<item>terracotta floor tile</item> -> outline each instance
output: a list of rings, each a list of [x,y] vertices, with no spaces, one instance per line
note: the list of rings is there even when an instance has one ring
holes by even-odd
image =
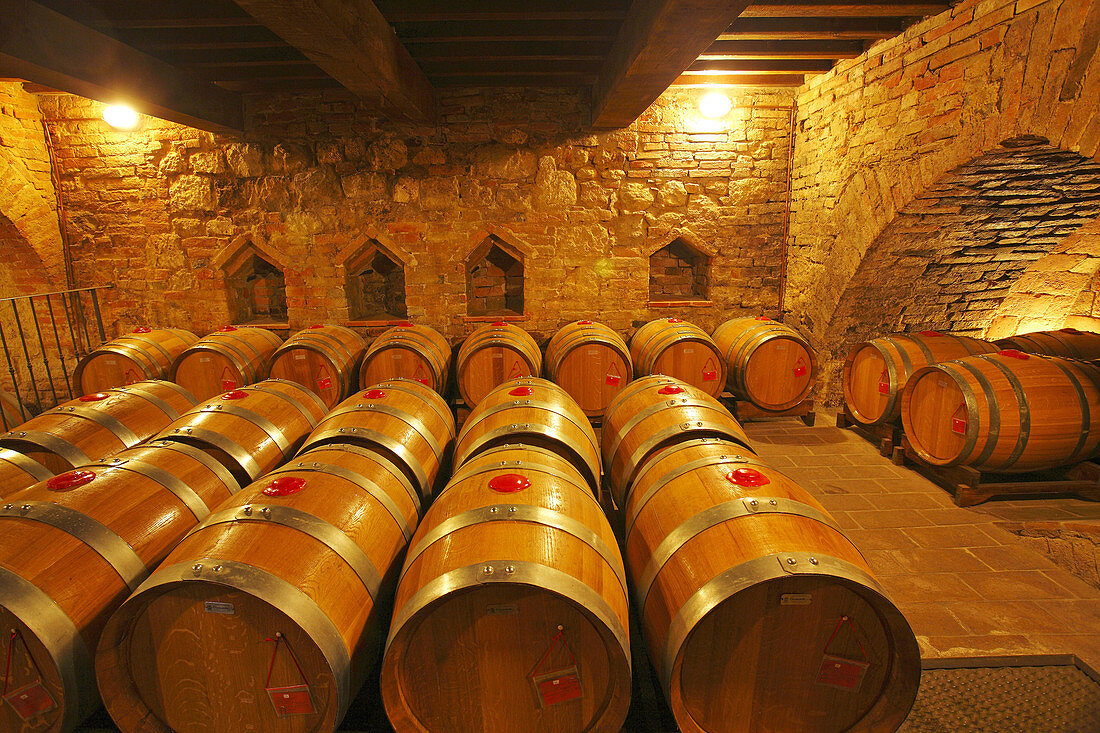
[[[851,512],[841,511],[831,511],[830,514],[836,523],[838,527],[845,531],[860,529],[861,525],[854,520]]]
[[[970,586],[985,600],[1018,600],[1065,599],[1074,597],[1070,591],[1058,582],[1054,581],[1043,572],[1038,570],[1021,571],[977,572],[962,575],[961,579]]]
[[[1052,614],[1037,602],[1025,601],[980,601],[947,603],[946,608],[973,634],[1016,634],[1029,636],[1035,633],[1061,633],[1065,627],[1063,621]]]
[[[945,604],[937,603],[916,603],[902,606],[900,609],[916,635],[921,636],[966,635],[971,631],[962,625]]]
[[[867,495],[853,494],[825,494],[818,497],[821,502],[829,512],[856,510],[867,510],[876,508],[872,501]]]
[[[905,574],[910,571],[899,560],[896,556],[894,550],[885,549],[887,550],[863,550],[862,553],[876,576],[893,575]]]
[[[918,510],[929,520],[928,524],[939,526],[959,525],[988,526],[993,526],[994,521],[992,517],[976,514],[965,509],[956,507],[932,509]]]
[[[932,523],[918,510],[898,509],[880,510],[856,511],[850,512],[852,519],[856,521],[859,527],[866,529],[883,528],[901,528],[917,526],[927,526]]]
[[[895,467],[887,462],[877,465],[857,465],[846,467],[834,467],[835,475],[840,478],[872,478],[893,479],[904,478]]]
[[[1056,566],[1052,566],[1042,572],[1049,579],[1070,592],[1066,596],[1084,599],[1100,599],[1100,591],[1071,573]]]
[[[1060,620],[1063,626],[1060,633],[1100,635],[1100,600],[1043,600],[1034,602],[1042,608]]]
[[[934,527],[910,527],[901,531],[918,546],[933,548],[949,548],[960,547],[975,548],[998,547],[1002,546],[1002,541],[993,537],[987,532],[980,528],[967,525],[954,525]],[[983,556],[973,553],[984,561]]]
[[[879,529],[853,529],[845,532],[848,539],[862,551],[914,547],[918,545],[909,537],[908,530],[892,528],[883,528]]]
[[[846,478],[848,479],[830,478],[806,487],[813,493],[828,494],[877,494],[882,492],[882,487],[873,479]]]
[[[979,547],[972,547],[971,552],[977,557],[995,569],[1026,570],[1042,570],[1052,568],[1052,563],[1048,557],[1037,552],[1032,551],[1018,544],[1010,544],[997,546]]]
[[[904,492],[906,493],[884,493],[876,495],[869,495],[870,500],[877,509],[927,509],[940,508],[941,504],[925,493]]]
[[[980,600],[981,596],[970,586],[963,582],[956,573],[929,573],[920,575],[912,574],[905,574],[879,577],[879,581],[883,584],[894,602],[902,605],[916,603],[939,603],[960,600]]]
[[[907,572],[918,573],[929,573],[941,571],[948,571],[956,573],[968,573],[989,571],[990,567],[972,554],[967,549],[959,548],[907,548],[890,551],[898,562]]]
[[[1039,654],[1048,653],[1046,646],[1036,639],[1020,635],[999,635],[934,635],[928,637],[929,642],[945,657],[990,656],[1025,654]]]

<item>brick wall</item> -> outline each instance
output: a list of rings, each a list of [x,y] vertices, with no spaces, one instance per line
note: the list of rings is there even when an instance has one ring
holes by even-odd
[[[111,133],[95,120],[99,104],[71,96],[42,97],[42,109],[56,130],[64,172],[62,182],[78,274],[95,274],[120,284],[105,306],[113,330],[146,321],[207,331],[232,319],[218,256],[245,234],[282,264],[290,327],[351,320],[341,254],[368,236],[404,257],[408,318],[432,325],[456,340],[469,332],[468,257],[491,235],[523,253],[523,325],[544,338],[570,319],[597,318],[627,333],[633,325],[672,311],[647,312],[650,243],[684,232],[714,248],[710,297],[715,306],[681,314],[709,328],[733,314],[776,313],[784,211],[789,111],[748,106],[790,104],[792,91],[747,90],[738,94],[729,120],[717,124],[698,117],[695,93],[667,93],[629,129],[593,134],[582,129],[585,105],[582,95],[560,90],[500,91],[440,90],[440,123],[428,128],[373,119],[341,92],[259,100],[250,110],[250,129],[244,140],[225,138],[150,119],[136,133]]]
[[[790,308],[828,355],[843,352],[846,329],[838,305],[846,299],[859,299],[857,275],[885,229],[926,190],[972,160],[1000,150],[1002,141],[1029,135],[1045,138],[1052,147],[1093,159],[1100,144],[1100,57],[1096,54],[1100,8],[1096,1],[1066,0],[964,0],[949,11],[916,24],[900,36],[877,44],[862,56],[841,63],[832,71],[814,78],[799,92],[789,274]],[[882,305],[869,296],[860,307],[871,314]],[[907,255],[919,260],[928,254],[916,245]],[[827,375],[828,392],[835,400],[836,392]],[[835,363],[824,372],[835,375]]]

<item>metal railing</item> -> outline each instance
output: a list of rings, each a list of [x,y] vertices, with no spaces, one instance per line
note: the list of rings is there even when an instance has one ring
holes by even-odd
[[[103,343],[106,339],[97,291],[109,289],[114,286],[107,285],[55,291],[0,299],[0,348],[3,352],[3,362],[0,367],[6,366],[22,422],[32,417],[31,404],[37,413],[77,395],[69,377],[79,360]],[[10,417],[0,409],[0,422],[5,430],[13,428]],[[58,319],[63,314],[63,325]]]

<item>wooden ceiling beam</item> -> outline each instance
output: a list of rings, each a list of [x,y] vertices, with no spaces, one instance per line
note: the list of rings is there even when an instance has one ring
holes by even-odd
[[[842,17],[923,17],[937,14],[951,7],[950,2],[917,2],[907,1],[894,3],[880,1],[839,3],[834,0],[827,0],[823,2],[793,2],[789,0],[755,0],[739,17],[744,18],[767,17],[787,17],[794,18],[817,17],[831,18]]]
[[[672,86],[682,87],[706,88],[719,86],[790,87],[801,86],[804,82],[804,76],[800,74],[754,74],[750,73],[742,74],[732,73],[724,75],[713,75],[703,76],[687,74],[679,76]]]
[[[453,59],[437,60],[419,59],[420,65],[429,77],[452,76],[460,75],[513,73],[515,74],[551,72],[562,73],[584,73],[594,75],[599,72],[599,59],[587,60],[563,60],[549,61],[545,59],[508,59],[503,61],[496,59],[471,59],[463,61],[457,61]]]
[[[812,74],[823,73],[830,70],[835,63],[830,59],[740,59],[738,60],[712,60],[696,61],[684,74],[701,73],[771,73]]]
[[[0,17],[4,18],[4,32],[0,34],[0,75],[11,76],[103,102],[126,102],[142,113],[213,132],[239,132],[244,128],[241,96],[199,79],[187,72],[137,50],[31,0],[0,0]]]
[[[635,0],[597,81],[593,96],[593,128],[617,128],[629,125],[696,60],[733,21],[748,4],[746,0]]]
[[[422,44],[410,40],[404,44],[411,54],[419,61],[427,59],[435,60],[444,59],[492,59],[537,58],[565,60],[587,60],[592,59],[603,60],[612,42],[586,41],[522,42],[524,41],[434,43]]]
[[[715,42],[699,55],[699,60],[800,58],[805,59],[833,59],[854,58],[863,52],[864,44],[860,41],[826,41],[774,40],[727,40]]]
[[[826,40],[865,39],[882,39],[892,37],[902,32],[915,19],[906,17],[892,18],[738,18],[717,40],[789,39]]]
[[[537,21],[467,21],[408,23],[394,23],[394,29],[397,36],[403,43],[524,41],[528,42],[565,40],[598,41],[610,42],[614,40],[620,24],[615,21],[590,21],[562,20],[553,22]]]
[[[495,76],[475,75],[439,78],[435,81],[439,86],[478,87],[589,87],[596,81],[596,74],[554,74],[517,74],[509,76]]]
[[[513,0],[420,0],[414,3],[407,0],[375,0],[378,8],[390,23],[414,22],[478,20],[482,21],[501,20],[555,21],[560,20],[624,20],[631,0],[527,0],[519,4]]]
[[[429,122],[435,115],[435,94],[431,84],[405,48],[400,44],[387,20],[370,0],[235,0],[242,9],[259,20],[285,41],[299,50],[374,110],[386,116]]]

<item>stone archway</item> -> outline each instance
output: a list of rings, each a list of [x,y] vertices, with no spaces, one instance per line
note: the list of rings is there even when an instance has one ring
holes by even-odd
[[[1021,298],[1008,298],[1017,282],[1040,263],[1056,264],[1055,251],[1094,247],[1096,240],[1076,233],[1089,230],[1100,215],[1100,163],[1030,138],[1011,142],[996,151],[980,156],[937,180],[900,211],[872,243],[837,298],[837,306],[821,330],[824,369],[822,379],[827,400],[839,399],[839,369],[851,343],[900,331],[939,330],[981,337],[997,316]],[[1087,272],[1075,279],[1073,298],[1089,283]]]

